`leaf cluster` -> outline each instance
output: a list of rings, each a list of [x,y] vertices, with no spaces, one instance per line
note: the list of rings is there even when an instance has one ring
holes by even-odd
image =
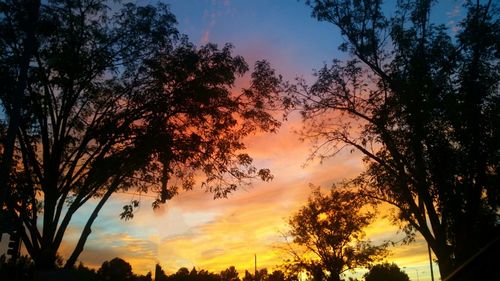
[[[365,207],[367,203],[365,199],[352,191],[340,189],[333,189],[325,196],[317,187],[312,193],[306,205],[290,218],[289,223],[291,229],[289,235],[293,238],[292,242],[304,248],[305,252],[301,254],[291,251],[294,257],[292,263],[296,264],[298,269],[305,270],[317,278],[324,276],[326,271],[332,280],[336,280],[345,271],[367,266],[385,255],[384,245],[375,246],[369,241],[364,240],[365,236],[364,229],[370,224],[374,217],[374,213],[367,211]]]

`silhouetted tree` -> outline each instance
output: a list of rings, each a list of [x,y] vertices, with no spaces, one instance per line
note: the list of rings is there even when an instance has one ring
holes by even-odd
[[[197,271],[194,267],[190,272],[186,267],[181,267],[176,273],[169,276],[165,275],[161,267],[157,266],[156,273],[156,278],[161,281],[161,280],[168,281],[221,281],[221,276],[203,269]]]
[[[7,259],[6,255],[2,254],[0,257],[0,280],[25,281],[29,281],[33,280],[34,276],[34,264],[32,260],[29,256],[24,255],[14,260],[12,259]]]
[[[268,273],[267,268],[262,268],[257,271],[255,276],[255,280],[260,281],[267,281],[268,275]]]
[[[100,280],[113,281],[134,281],[134,276],[131,265],[127,262],[120,258],[115,258],[109,261],[105,261],[98,270],[97,273]]]
[[[217,274],[212,272],[208,272],[207,270],[200,270],[197,275],[196,280],[201,281],[207,280],[208,281],[219,281],[221,280],[221,276]]]
[[[242,277],[242,281],[255,281],[255,277],[247,270],[245,270],[245,274],[243,278]]]
[[[432,23],[430,15],[434,1],[398,1],[393,15],[389,18],[384,15],[381,1],[319,0],[306,1],[312,8],[314,17],[339,27],[345,41],[339,49],[352,55],[346,62],[335,61],[329,66],[325,66],[316,73],[317,80],[311,87],[302,81],[290,89],[293,98],[303,109],[304,126],[303,135],[315,143],[313,156],[330,157],[346,146],[362,152],[368,168],[352,184],[363,188],[364,195],[389,203],[400,211],[394,217],[411,236],[416,230],[424,237],[437,257],[442,279],[453,271],[499,235],[499,212],[500,193],[498,188],[500,163],[499,86],[500,22],[498,18],[498,8],[494,1],[465,1],[466,15],[454,32],[444,25]]]
[[[101,209],[113,193],[131,188],[140,193],[150,190],[158,194],[155,207],[176,195],[180,189],[189,190],[195,186],[195,172],[200,185],[214,194],[215,198],[227,196],[231,191],[255,178],[271,180],[270,170],[254,168],[251,156],[241,152],[245,147],[241,139],[256,131],[274,132],[280,124],[268,111],[278,102],[274,95],[280,80],[266,62],[256,63],[250,87],[239,93],[232,90],[235,79],[249,70],[242,56],[232,56],[230,44],[220,48],[212,44],[197,48],[175,29],[176,20],[166,5],[139,6],[129,3],[110,9],[106,0],[61,1],[43,1],[35,31],[36,44],[30,57],[26,89],[22,99],[22,109],[14,153],[15,169],[7,181],[10,203],[6,206],[16,217],[16,225],[21,233],[23,243],[39,270],[55,269],[56,254],[75,212],[92,199],[98,203],[90,214],[75,247],[66,261],[66,269],[74,266],[91,232],[91,227]],[[2,36],[0,41],[1,103],[4,114],[0,115],[2,140],[7,133],[5,124],[13,118],[18,68],[24,58],[18,50],[21,30],[11,23],[11,16],[21,11],[14,1],[5,1],[0,4],[0,21]],[[139,202],[133,201],[124,207],[121,218],[130,219]],[[2,141],[2,150],[8,145]]]
[[[220,272],[221,279],[223,281],[240,281],[238,272],[234,266],[230,266],[230,267]]]
[[[275,270],[270,274],[268,275],[267,280],[268,281],[284,281],[288,280],[285,275],[283,271],[279,270]]]
[[[198,273],[198,272],[194,266],[191,271],[189,273],[189,279],[192,280],[196,280]]]
[[[364,275],[365,281],[410,281],[410,277],[395,264],[384,263],[382,264],[378,264],[371,267],[369,272]]]
[[[178,269],[178,271],[173,275],[180,280],[187,280],[190,275],[190,273],[189,269],[185,267],[182,267]],[[196,274],[197,273],[193,274],[196,275]]]
[[[151,272],[149,272],[145,275],[139,275],[135,277],[135,280],[138,281],[152,281],[152,276]]]
[[[167,276],[162,268],[159,264],[156,264],[155,269],[155,276],[154,280],[157,281],[167,281]]]
[[[373,220],[373,213],[360,210],[367,203],[354,192],[333,188],[330,193],[326,195],[322,194],[319,188],[315,188],[308,200],[307,205],[303,207],[289,219],[290,235],[293,239],[293,243],[303,247],[298,251],[290,244],[288,250],[293,256],[291,263],[295,265],[298,270],[305,270],[316,280],[340,280],[340,274],[348,270],[368,265],[385,255],[384,246],[372,246],[369,241],[364,241],[364,229]]]
[[[79,280],[86,281],[97,281],[99,280],[99,276],[97,274],[96,270],[88,268],[81,262],[73,269],[74,273],[74,277],[71,281],[81,281]]]

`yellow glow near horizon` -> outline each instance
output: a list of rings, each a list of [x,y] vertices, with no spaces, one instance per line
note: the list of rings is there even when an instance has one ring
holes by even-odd
[[[303,166],[308,150],[308,145],[297,141],[297,137],[291,132],[298,123],[287,123],[279,134],[254,136],[248,140],[248,151],[255,159],[256,165],[271,168],[276,178],[270,183],[255,182],[253,186],[238,190],[226,199],[213,200],[211,194],[199,189],[181,193],[156,211],[150,209],[152,198],[148,197],[141,198],[142,203],[133,220],[125,222],[117,219],[122,205],[138,197],[127,194],[115,194],[102,211],[92,228],[93,232],[80,259],[86,265],[98,269],[102,263],[115,257],[122,258],[131,264],[135,273],[145,274],[149,271],[154,272],[155,263],[159,263],[168,274],[174,273],[181,267],[204,269],[217,273],[231,266],[235,266],[242,276],[245,270],[254,271],[254,255],[257,254],[257,268],[267,268],[269,272],[278,268],[287,257],[280,248],[284,242],[282,233],[287,231],[287,219],[306,203],[311,190],[309,184],[319,185],[326,189],[334,183],[357,175],[363,168],[360,154],[345,151],[321,164],[316,162]],[[391,248],[392,253],[386,260],[407,268],[410,278],[418,272],[420,281],[429,280],[427,249],[425,243],[421,239],[413,244]],[[381,216],[366,229],[366,238],[378,243],[387,240],[399,241],[403,236],[390,221]],[[67,257],[79,236],[82,222],[77,221],[68,230],[65,242],[60,252],[62,256]],[[82,212],[87,214],[93,203],[90,203]],[[386,213],[387,208],[381,207],[378,211]],[[362,274],[362,269],[355,276]]]

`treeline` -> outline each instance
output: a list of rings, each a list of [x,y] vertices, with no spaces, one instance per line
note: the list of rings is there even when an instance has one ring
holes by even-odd
[[[284,272],[280,270],[276,270],[270,273],[265,268],[258,270],[255,275],[248,271],[240,278],[239,273],[235,267],[231,266],[219,273],[215,273],[204,269],[197,269],[194,266],[190,271],[187,267],[182,267],[176,272],[170,275],[166,273],[158,263],[154,273],[149,272],[145,275],[135,274],[132,270],[132,266],[126,261],[118,257],[111,260],[103,262],[100,268],[96,269],[89,268],[82,263],[80,263],[72,269],[56,269],[58,276],[48,276],[56,278],[55,280],[90,281],[197,281],[287,281],[298,280],[295,276],[286,276]],[[0,258],[0,280],[11,280],[28,281],[40,279],[33,260],[28,256],[23,256],[14,261],[8,259],[3,254]],[[41,280],[45,280],[47,276],[43,276]],[[59,264],[63,264],[62,259]]]
[[[307,280],[319,280],[314,276],[305,271],[301,273],[287,270],[275,270],[270,272],[265,268],[259,269],[253,274],[247,270],[241,277],[235,266],[231,266],[219,273],[215,273],[204,269],[197,269],[194,266],[190,271],[187,267],[182,267],[176,272],[170,275],[166,273],[158,263],[154,273],[149,272],[143,275],[133,273],[131,264],[122,259],[117,257],[111,260],[103,262],[100,268],[96,270],[89,268],[80,262],[79,264],[71,269],[65,269],[59,268],[51,273],[36,271],[35,264],[29,256],[22,256],[15,261],[8,259],[3,254],[0,258],[0,280],[17,280],[21,281],[42,280],[98,281],[213,281],[298,281],[300,275]],[[363,277],[365,281],[410,281],[409,276],[395,264],[384,263],[373,266]],[[326,278],[328,281],[339,276],[331,275]],[[58,263],[60,268],[63,263],[62,258]],[[350,281],[358,281],[358,279],[349,278]]]
[[[286,275],[282,270],[275,270],[270,272],[265,268],[259,270],[253,274],[246,270],[243,276],[240,279],[239,273],[235,267],[231,266],[219,273],[215,273],[202,269],[198,270],[194,267],[190,270],[185,267],[180,268],[177,272],[171,275],[166,274],[158,263],[156,266],[156,272],[155,281],[257,281],[255,280],[264,281],[288,281],[297,280],[296,276],[290,275]]]
[[[58,268],[50,272],[43,272],[36,270],[34,261],[28,256],[22,256],[15,260],[8,259],[3,254],[0,258],[0,280],[16,280],[20,281],[43,280],[60,280],[83,281],[152,281],[152,273],[148,271],[147,275],[133,274],[132,267],[128,262],[120,258],[115,258],[109,261],[103,262],[100,268],[96,270],[89,268],[82,263],[70,269],[62,269],[63,262],[61,258],[58,264]]]
[[[348,281],[358,281],[361,280],[343,275],[341,279],[339,275],[331,274],[320,279],[306,271],[297,272],[292,270],[287,266],[283,266],[283,270],[277,269],[270,272],[265,268],[259,269],[252,274],[247,269],[241,277],[235,266],[231,266],[219,273],[214,273],[203,269],[198,270],[194,267],[190,270],[185,267],[180,268],[177,272],[170,275],[166,274],[159,264],[156,264],[154,280],[157,281],[286,281],[309,280],[323,280],[330,281],[335,280]],[[410,281],[410,277],[394,263],[381,263],[369,267],[369,271],[363,275],[362,281]],[[114,279],[105,279],[108,280],[116,280]],[[116,279],[117,281],[123,279]]]

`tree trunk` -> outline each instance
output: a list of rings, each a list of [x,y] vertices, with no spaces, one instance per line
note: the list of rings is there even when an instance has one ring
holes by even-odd
[[[37,256],[33,257],[33,258],[37,271],[51,271],[55,269],[56,268],[57,250],[58,249],[53,249],[52,245],[48,246],[42,246],[42,248]]]
[[[433,251],[436,256],[438,261],[438,265],[441,278],[441,280],[443,280],[453,272],[454,267],[454,263],[450,253],[449,254],[449,250],[443,248],[444,246],[440,244],[436,244],[437,249],[433,249]]]

